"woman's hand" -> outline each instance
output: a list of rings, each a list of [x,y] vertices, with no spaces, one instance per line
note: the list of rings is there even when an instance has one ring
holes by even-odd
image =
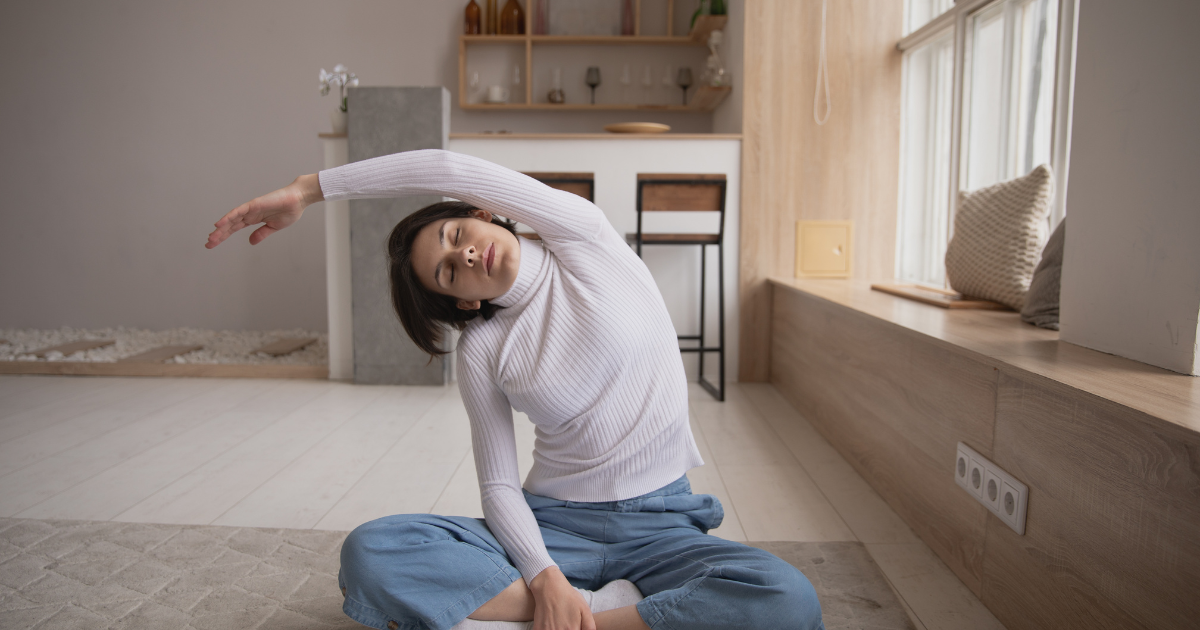
[[[271,234],[290,225],[298,220],[307,206],[313,203],[324,200],[317,174],[302,175],[288,186],[254,199],[235,208],[214,224],[216,229],[208,236],[207,248],[214,248],[238,230],[261,223],[265,224],[251,233],[249,240],[252,245],[259,243]]]
[[[590,609],[584,599],[570,584],[557,566],[551,566],[539,573],[529,584],[535,600],[533,630],[596,630],[596,626]]]

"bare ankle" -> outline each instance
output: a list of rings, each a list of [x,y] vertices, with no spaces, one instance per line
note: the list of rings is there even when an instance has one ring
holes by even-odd
[[[534,604],[534,598],[523,579],[517,579],[497,595],[470,614],[468,618],[480,621],[529,621],[533,620]]]
[[[633,605],[594,614],[597,630],[650,630],[638,613],[636,605]]]

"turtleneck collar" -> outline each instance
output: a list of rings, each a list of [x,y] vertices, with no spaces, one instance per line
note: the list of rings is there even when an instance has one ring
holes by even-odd
[[[520,265],[518,275],[510,289],[502,295],[490,301],[494,305],[507,308],[513,306],[526,300],[537,279],[540,275],[547,256],[543,244],[539,241],[535,241],[518,236],[521,254]]]

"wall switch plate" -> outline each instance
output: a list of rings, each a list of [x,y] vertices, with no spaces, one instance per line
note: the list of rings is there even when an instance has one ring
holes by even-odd
[[[1028,487],[995,464],[960,441],[957,445],[954,474],[956,483],[979,501],[1006,524],[1020,535],[1024,535],[1028,500]]]
[[[853,221],[798,221],[796,229],[795,277],[850,277],[852,270],[852,262],[851,247],[853,239]]]

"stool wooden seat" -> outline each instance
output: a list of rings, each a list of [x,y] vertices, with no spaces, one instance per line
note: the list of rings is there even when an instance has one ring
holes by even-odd
[[[573,193],[594,203],[594,173],[588,172],[524,172],[523,174],[539,181],[553,188]]]
[[[716,234],[659,233],[643,233],[642,238],[642,245],[666,244],[685,245],[719,245],[720,235]],[[631,244],[636,244],[637,238],[637,232],[626,233],[626,240]]]
[[[697,347],[680,347],[681,352],[696,352],[699,356],[699,384],[717,399],[723,401],[725,390],[725,335],[723,245],[725,200],[727,180],[725,174],[672,174],[638,173],[637,178],[637,231],[625,235],[641,257],[643,245],[684,245],[701,247],[701,264],[699,335],[678,335],[678,340],[699,342]],[[647,233],[643,231],[643,213],[664,211],[719,212],[718,232],[714,233]],[[706,253],[710,245],[716,245],[718,256],[718,342],[716,346],[707,346],[705,335]],[[715,352],[719,355],[718,382],[715,386],[704,378],[704,356],[705,352]]]

